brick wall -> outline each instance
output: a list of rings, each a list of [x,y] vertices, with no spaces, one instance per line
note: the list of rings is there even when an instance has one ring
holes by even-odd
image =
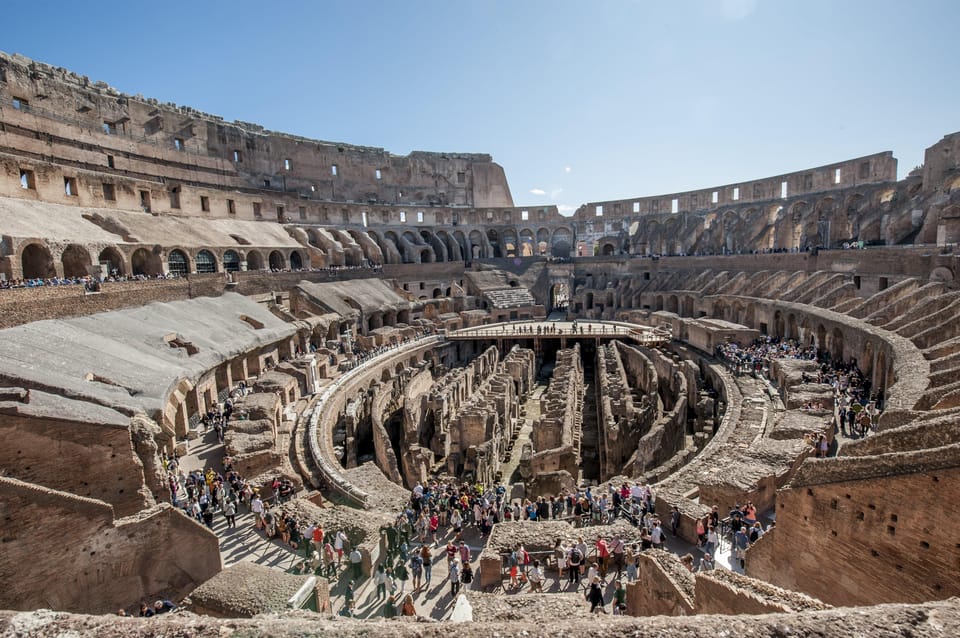
[[[764,538],[747,552],[746,567],[749,575],[785,588],[802,591],[833,605],[855,605],[888,602],[917,602],[960,595],[960,583],[954,576],[960,568],[960,550],[950,498],[960,487],[960,469],[948,468],[895,476],[881,476],[780,490],[777,494],[777,527],[775,533]]]
[[[112,508],[103,502],[41,488],[13,479],[0,477],[0,512],[5,522],[3,551],[0,556],[0,608],[22,610],[42,608],[93,613],[115,612],[120,607],[130,608],[146,597],[178,598],[222,568],[217,538],[212,532],[167,505],[161,505],[126,519],[114,520]]]
[[[48,418],[33,418],[11,414],[0,414],[0,437],[6,443],[0,447],[0,463],[5,475],[58,490],[63,490],[79,496],[99,499],[112,505],[120,516],[132,514],[155,502],[144,486],[143,466],[132,448],[129,430],[125,427],[92,424]]]

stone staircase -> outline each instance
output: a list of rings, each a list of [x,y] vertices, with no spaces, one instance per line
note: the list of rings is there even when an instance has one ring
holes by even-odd
[[[519,287],[488,291],[483,294],[494,308],[502,309],[523,307],[537,305],[536,300],[527,288]]]

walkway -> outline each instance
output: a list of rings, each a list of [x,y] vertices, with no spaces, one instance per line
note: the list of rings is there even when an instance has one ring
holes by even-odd
[[[538,380],[536,384],[529,393],[524,403],[525,413],[524,421],[515,438],[510,444],[510,458],[501,465],[502,478],[510,488],[522,480],[519,473],[519,466],[524,444],[530,443],[533,429],[533,424],[539,421],[541,415],[540,406],[540,400],[547,387],[546,383]],[[508,488],[508,495],[512,493]]]
[[[670,334],[645,326],[616,322],[594,321],[576,321],[577,331],[573,330],[574,321],[518,321],[467,328],[446,332],[446,338],[452,340],[467,340],[485,338],[519,338],[552,339],[619,338],[631,340],[641,345],[654,346],[669,342],[671,338]]]

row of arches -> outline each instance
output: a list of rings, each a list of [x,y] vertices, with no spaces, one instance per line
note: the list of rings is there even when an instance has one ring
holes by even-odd
[[[792,200],[778,200],[742,208],[701,214],[662,215],[642,221],[634,228],[630,241],[630,252],[643,255],[666,254],[721,254],[725,253],[800,250],[817,247],[838,247],[849,240],[861,240],[868,244],[883,240],[882,212],[888,209],[896,191],[890,185],[871,190],[828,195],[815,200],[803,197]]]
[[[211,249],[188,250],[175,248],[164,251],[158,247],[151,249],[140,247],[133,250],[128,259],[118,247],[108,246],[97,252],[79,244],[69,244],[56,255],[47,244],[32,241],[21,248],[20,255],[20,277],[27,279],[44,279],[57,277],[80,278],[106,270],[107,276],[154,276],[166,273],[182,275],[193,273],[235,272],[242,270],[301,270],[305,265],[305,257],[297,250],[285,251],[271,250],[265,257],[260,251],[253,249],[242,251],[227,249],[217,254]]]

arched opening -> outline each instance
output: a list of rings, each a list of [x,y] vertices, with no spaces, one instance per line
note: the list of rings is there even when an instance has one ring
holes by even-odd
[[[839,327],[835,327],[831,333],[830,346],[830,355],[833,361],[838,362],[843,361],[844,337],[842,332]]]
[[[178,249],[173,249],[168,255],[167,263],[168,265],[168,270],[171,274],[182,275],[189,273],[189,264],[188,259],[185,253]]]
[[[210,251],[206,250],[202,250],[197,253],[195,260],[196,270],[197,273],[213,273],[217,272],[217,264],[216,259]]]
[[[271,270],[284,270],[286,264],[283,255],[279,251],[273,250],[269,255],[269,266]]]
[[[131,268],[133,276],[154,276],[159,275],[162,271],[161,263],[159,256],[145,248],[140,248],[135,251],[131,257]]]
[[[499,243],[499,236],[496,230],[490,228],[487,232],[487,238],[491,246],[493,252],[492,257],[496,258],[503,257]]]
[[[302,270],[303,266],[303,261],[299,251],[293,250],[290,255],[290,265],[291,269],[297,271]]]
[[[550,252],[555,257],[566,258],[571,256],[571,252],[573,248],[573,234],[568,228],[558,228],[553,234]]]
[[[229,272],[236,272],[240,271],[240,258],[237,252],[232,250],[228,250],[224,252],[223,259],[223,263],[224,271]]]
[[[112,247],[108,247],[101,251],[98,257],[98,263],[106,267],[109,276],[119,276],[124,275],[124,268],[123,257],[117,249]]]
[[[76,244],[69,244],[63,252],[61,257],[61,261],[63,268],[64,277],[84,277],[90,274],[91,258],[89,252],[84,248]]]
[[[51,278],[56,276],[56,271],[54,267],[52,256],[47,248],[39,244],[30,244],[23,249],[21,256],[22,276],[29,279],[40,278]]]
[[[433,263],[434,260],[432,251],[428,248],[422,248],[420,251],[420,258],[419,263]]]
[[[605,256],[611,256],[615,254],[616,250],[615,246],[611,243],[605,243],[602,247],[601,254]]]
[[[257,250],[251,250],[246,254],[247,268],[248,271],[259,271],[264,269],[264,261],[262,256]]]

